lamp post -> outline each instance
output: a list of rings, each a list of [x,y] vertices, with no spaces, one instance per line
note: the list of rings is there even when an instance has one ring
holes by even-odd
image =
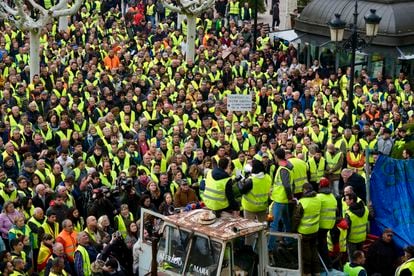
[[[355,0],[354,11],[353,16],[353,23],[351,26],[351,35],[342,45],[344,49],[349,49],[351,52],[351,74],[349,82],[348,95],[348,107],[347,122],[348,128],[352,126],[353,101],[354,91],[355,64],[356,50],[362,48],[366,45],[365,40],[360,37],[357,30],[358,8],[358,0]],[[342,42],[343,40],[346,22],[341,19],[339,14],[335,14],[335,18],[331,20],[328,24],[330,28],[331,41],[338,43]],[[371,40],[377,35],[380,21],[381,21],[381,17],[378,16],[375,9],[371,9],[369,15],[364,17],[366,26],[366,37]]]
[[[257,28],[258,10],[258,1],[260,0],[255,0],[254,5],[254,27],[253,25],[254,30],[253,35],[253,51],[256,51],[257,41],[258,36],[257,33]]]

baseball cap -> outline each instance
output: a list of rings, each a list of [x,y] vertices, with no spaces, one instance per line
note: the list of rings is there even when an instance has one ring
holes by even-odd
[[[328,179],[324,177],[320,179],[319,184],[320,188],[327,187],[329,187],[329,183],[330,184]]]

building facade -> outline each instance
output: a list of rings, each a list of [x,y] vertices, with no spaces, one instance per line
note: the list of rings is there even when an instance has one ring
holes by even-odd
[[[370,9],[376,9],[376,14],[382,17],[379,27],[378,36],[370,41],[366,40],[368,45],[357,52],[356,71],[366,68],[373,77],[378,72],[394,76],[402,70],[412,78],[414,74],[414,1],[400,0],[376,0],[368,1],[358,0],[358,14],[357,29],[363,38],[365,33],[365,22],[364,17],[370,13]],[[353,19],[355,0],[312,0],[296,20],[294,32],[296,33],[303,62],[307,63],[313,59],[320,59],[332,68],[349,66],[350,61],[349,54],[341,48],[342,44],[336,44],[330,41],[330,35],[328,23],[336,13],[341,14],[341,19],[347,23],[344,40],[350,36],[350,29]]]

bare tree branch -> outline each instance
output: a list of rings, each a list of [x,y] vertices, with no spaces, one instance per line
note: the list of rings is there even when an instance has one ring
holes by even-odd
[[[0,18],[3,18],[9,22],[13,23],[18,29],[25,31],[30,31],[30,78],[32,79],[35,74],[39,74],[40,66],[39,54],[41,50],[39,45],[40,41],[40,34],[42,29],[54,18],[63,17],[74,14],[78,11],[82,4],[82,0],[76,0],[69,9],[67,0],[61,0],[60,3],[47,10],[36,2],[36,0],[27,0],[30,4],[30,8],[24,4],[24,0],[14,0],[15,7],[10,7],[5,0],[0,0]],[[36,15],[32,17],[33,11],[40,11]]]
[[[5,13],[3,9],[0,9],[0,18],[5,20],[9,19],[9,14],[6,13],[6,11]]]
[[[18,25],[18,23],[16,19],[15,19],[13,15],[10,14],[1,9],[0,10],[0,18],[13,22],[16,25]]]
[[[164,0],[161,0],[161,1],[165,8],[166,7],[168,9],[172,10],[171,11],[179,13],[183,11],[178,7],[177,6],[170,4],[172,3],[168,3]]]
[[[186,9],[190,7],[191,6],[196,5],[197,1],[195,0],[182,0],[178,2],[177,1],[178,6],[179,4],[182,9]]]
[[[209,8],[214,4],[214,0],[208,0],[203,2],[196,0],[179,0],[176,5],[173,5],[165,0],[161,0],[162,4],[167,8],[175,12],[188,15],[197,15],[201,13]]]
[[[59,3],[57,5],[53,6],[49,9],[49,11],[53,11],[52,12],[57,10],[66,9],[67,7],[68,1],[66,0],[61,0],[63,1],[59,1]]]
[[[6,12],[11,15],[16,16],[18,12],[18,11],[12,8],[7,4],[3,1],[0,2],[0,7]]]
[[[40,5],[33,0],[28,0],[30,4],[31,4],[33,8],[39,10],[43,16],[47,16],[48,12],[45,8]]]
[[[75,0],[75,3],[68,9],[61,10],[57,10],[53,11],[52,16],[54,17],[67,16],[75,14],[80,8],[82,4],[82,0]]]
[[[202,13],[204,11],[208,9],[213,5],[214,1],[215,0],[209,0],[204,2],[202,2],[204,3],[200,6],[192,10],[193,13],[196,14]]]

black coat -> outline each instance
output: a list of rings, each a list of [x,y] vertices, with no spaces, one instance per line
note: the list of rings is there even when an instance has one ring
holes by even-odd
[[[279,7],[279,3],[274,3],[272,9],[272,14],[274,19],[280,18],[279,17],[279,11],[280,13]]]
[[[385,242],[382,238],[377,239],[369,248],[367,253],[366,266],[369,275],[373,275],[375,273],[379,273],[383,276],[390,276],[394,275],[396,266],[396,262],[398,258],[398,252],[396,247],[393,241],[389,243]]]
[[[353,188],[354,193],[366,203],[366,188],[365,179],[360,175],[356,173],[353,173],[349,178],[347,184],[346,182],[345,186],[352,186]]]
[[[43,203],[43,202],[38,195],[35,195],[32,199],[33,206],[41,208],[45,213],[46,211],[49,207],[50,202],[52,198],[48,195],[45,196],[45,203]]]

